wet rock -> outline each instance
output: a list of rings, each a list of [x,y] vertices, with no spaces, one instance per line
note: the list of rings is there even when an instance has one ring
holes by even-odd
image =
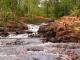
[[[19,34],[23,34],[27,32],[24,30],[19,30],[14,32],[16,33],[14,34],[18,35]]]
[[[34,33],[28,30],[26,32],[27,34],[31,34]]]
[[[23,45],[23,41],[21,41],[17,39],[14,43],[14,45]]]
[[[28,37],[32,37],[39,38],[40,36],[40,35],[36,33],[31,33],[33,34],[29,34]]]
[[[0,27],[0,32],[4,32],[4,28],[2,27]]]
[[[4,32],[0,32],[0,36],[5,37],[7,37],[9,34],[10,33]]]
[[[58,21],[51,21],[44,24],[46,25],[41,25],[38,32],[41,36],[47,38],[46,41],[49,42],[47,41],[52,42],[80,42],[80,34],[79,36],[80,32],[80,28],[79,30],[80,25],[79,27],[80,21],[79,19],[80,17],[64,17],[62,18]]]

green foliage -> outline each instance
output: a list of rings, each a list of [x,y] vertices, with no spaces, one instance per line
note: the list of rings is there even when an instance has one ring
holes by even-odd
[[[80,2],[79,4],[80,0],[74,0],[74,3],[72,3],[72,10],[71,8],[70,14],[73,16],[80,16]]]
[[[11,11],[15,10],[16,9],[17,1],[18,0],[0,0],[0,10]]]
[[[79,4],[80,0],[48,0],[50,1],[45,1],[44,5],[45,3],[44,9],[45,13],[44,14],[48,17],[53,17],[57,18],[68,15],[72,15],[76,16],[80,15],[80,2]]]
[[[52,16],[57,18],[60,17],[67,15],[69,15],[69,12],[71,7],[70,3],[72,3],[68,0],[59,0],[61,1],[57,0],[49,0],[49,3],[47,4],[51,4],[50,5],[48,9],[50,8],[49,12],[50,11],[49,15],[50,13]]]
[[[57,18],[68,15],[79,16],[80,14],[80,0],[46,0],[41,3],[40,4],[40,0],[0,0],[0,18],[2,14],[3,17],[5,21],[7,19],[8,20],[18,17],[26,17],[26,15],[29,19],[31,21],[29,22],[34,21],[34,18],[37,16],[42,16],[50,18]],[[37,5],[42,4],[42,6],[40,7]]]

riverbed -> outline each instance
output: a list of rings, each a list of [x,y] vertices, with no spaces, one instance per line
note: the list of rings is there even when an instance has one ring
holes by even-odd
[[[80,44],[78,43],[56,43],[48,42],[44,43],[40,40],[43,38],[32,36],[34,37],[29,37],[29,35],[37,34],[38,28],[39,30],[39,25],[36,25],[30,24],[28,25],[29,31],[34,32],[30,34],[27,33],[15,35],[16,34],[10,34],[9,36],[5,37],[1,37],[0,40],[0,60],[70,60],[74,59],[76,60],[80,60]]]

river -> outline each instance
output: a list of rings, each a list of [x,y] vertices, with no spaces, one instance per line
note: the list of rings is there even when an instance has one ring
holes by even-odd
[[[80,52],[80,49],[77,48],[80,48],[80,44],[76,43],[67,43],[69,44],[65,43],[54,43],[48,42],[44,43],[40,40],[42,39],[38,37],[29,37],[29,34],[25,33],[26,34],[18,34],[20,35],[10,34],[9,36],[5,37],[1,37],[0,42],[0,60],[71,60],[71,58],[66,54],[64,54],[68,51],[75,51],[76,49],[76,53],[79,53],[80,53],[79,50]],[[39,30],[39,25],[28,24],[28,27],[29,31],[34,32],[31,34],[37,34],[38,28]],[[73,46],[75,49],[71,50],[70,50]],[[15,45],[14,43],[15,41]],[[80,57],[80,54],[79,55]]]

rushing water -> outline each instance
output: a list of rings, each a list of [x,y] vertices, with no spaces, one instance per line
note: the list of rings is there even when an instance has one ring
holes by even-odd
[[[61,52],[65,50],[63,49],[66,45],[67,48],[72,48],[70,47],[75,46],[76,49],[78,47],[79,48],[79,44],[74,43],[70,43],[69,45],[63,43],[59,44],[60,43],[55,43],[55,44],[50,42],[46,43],[42,43],[40,38],[38,37],[28,37],[28,34],[26,33],[24,34],[18,34],[20,35],[10,34],[9,36],[5,37],[1,37],[0,42],[0,60],[72,60],[67,56],[69,55],[61,54],[58,53],[62,53],[64,52]],[[37,33],[38,29],[39,29],[39,25],[37,25],[29,24],[28,27],[29,31],[33,32],[34,34]],[[16,41],[20,42],[23,44],[13,45],[15,44],[11,45],[12,44],[5,45],[8,43],[12,43]],[[57,49],[57,47],[60,47],[62,49]],[[79,51],[80,51],[80,50],[77,50]]]

